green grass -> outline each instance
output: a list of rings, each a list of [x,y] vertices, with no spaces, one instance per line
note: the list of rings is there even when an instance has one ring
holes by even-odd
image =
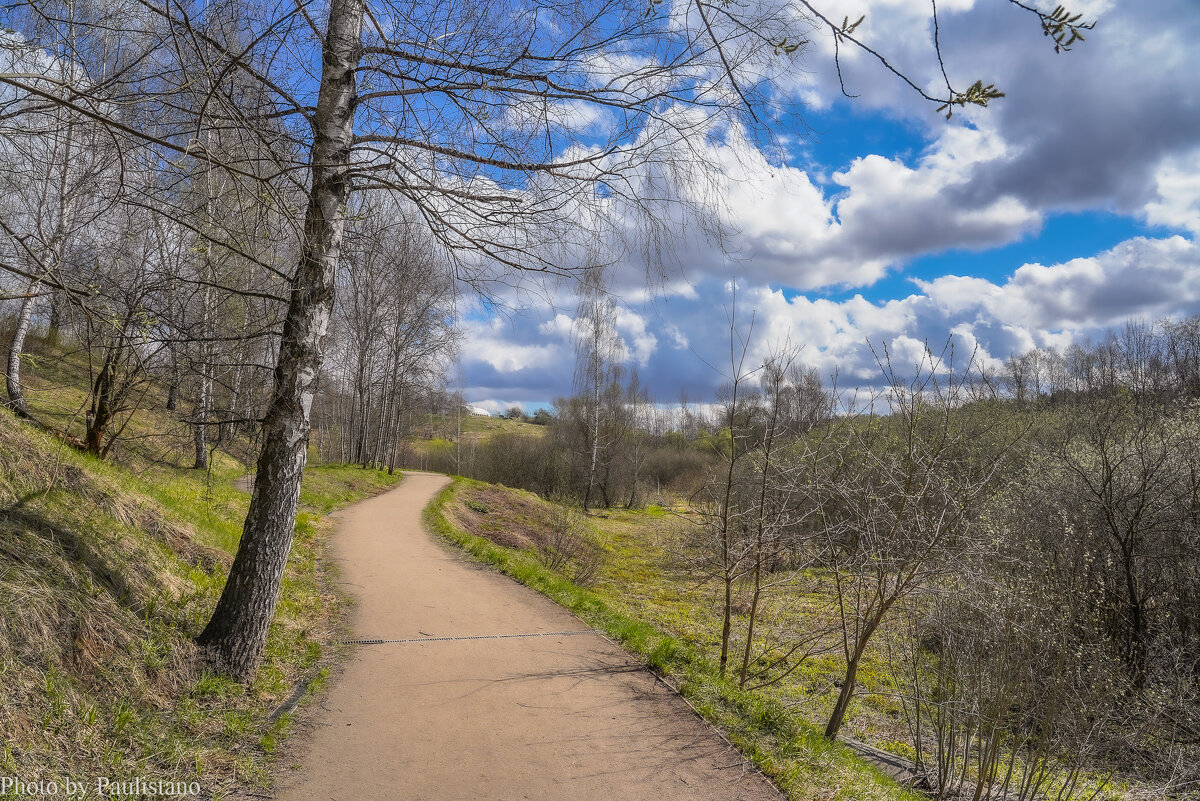
[[[457,478],[425,509],[425,522],[437,536],[566,607],[590,625],[605,632],[674,684],[699,713],[723,730],[728,738],[794,799],[915,801],[924,797],[903,788],[842,745],[826,741],[819,729],[790,711],[780,699],[739,690],[733,682],[719,678],[716,664],[699,648],[662,627],[621,608],[603,582],[593,590],[581,587],[547,568],[531,551],[503,547],[454,526],[446,511],[459,501],[460,494],[480,486],[478,482]],[[644,560],[632,558],[621,561],[620,569],[632,575],[651,570]],[[663,517],[659,512],[650,512],[649,518]]]
[[[595,588],[626,614],[649,621],[714,657],[718,654],[722,607],[714,584],[698,582],[689,571],[678,568],[681,533],[689,524],[655,507],[645,510],[609,510],[604,517],[592,520],[609,557]],[[828,629],[836,626],[836,612],[824,573],[796,570],[790,574],[774,573],[769,579],[778,585],[762,595],[758,618],[758,643],[767,635],[784,642],[792,632],[812,632],[816,626]],[[834,652],[808,658],[783,682],[766,690],[784,704],[792,706],[812,725],[823,726],[839,692],[835,684],[845,672],[837,634],[831,631],[820,643]],[[892,696],[892,678],[882,648],[870,647],[858,672],[861,692],[852,704],[845,731],[858,739],[874,741],[877,736],[896,738],[904,727]],[[735,613],[729,649],[739,662],[745,641],[747,615]],[[749,588],[735,587],[734,602],[738,613],[749,608]]]
[[[197,781],[217,799],[239,789],[268,786],[270,758],[289,728],[289,715],[271,722],[269,715],[300,683],[321,674],[332,657],[348,601],[336,591],[325,555],[328,512],[397,483],[401,477],[353,467],[316,465],[306,471],[294,539],[280,601],[259,672],[252,683],[241,685],[203,670],[193,641],[211,614],[239,539],[250,496],[233,485],[247,465],[225,452],[216,450],[209,472],[184,469],[189,455],[167,413],[141,411],[128,426],[132,439],[104,463],[80,453],[47,434],[0,411],[0,775],[60,782],[67,776]],[[61,427],[83,394],[79,358],[42,359],[26,370],[37,389],[29,393],[33,411],[46,425]],[[245,443],[233,442],[235,452],[250,450]]]
[[[389,475],[386,471],[364,469],[354,465],[318,465],[306,471],[300,499],[303,507],[319,514],[325,514],[363,498],[365,494],[373,494],[396,485],[401,479],[400,475]]]
[[[453,416],[428,415],[414,423],[413,439],[408,446],[414,453],[429,456],[440,455],[447,458],[454,454],[455,440],[460,436],[459,420]],[[498,434],[514,433],[526,436],[543,437],[548,428],[519,420],[512,420],[505,418],[487,417],[464,414],[461,419],[461,439],[465,448],[471,443],[481,443]]]

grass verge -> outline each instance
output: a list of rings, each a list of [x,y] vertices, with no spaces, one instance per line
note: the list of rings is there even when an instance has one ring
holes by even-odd
[[[270,756],[290,724],[289,716],[269,717],[300,681],[318,673],[327,661],[348,602],[336,590],[324,565],[326,512],[395,484],[400,478],[352,467],[315,467],[306,472],[301,509],[280,600],[260,670],[252,683],[243,686],[201,669],[193,641],[216,603],[235,549],[250,496],[232,484],[246,466],[218,452],[210,472],[188,470],[153,461],[99,462],[0,411],[0,776],[42,782],[95,779],[196,782],[213,799],[268,786]]]

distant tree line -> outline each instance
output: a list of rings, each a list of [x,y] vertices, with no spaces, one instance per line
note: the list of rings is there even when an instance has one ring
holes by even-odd
[[[1061,352],[1048,349],[1036,349],[1007,358],[1002,366],[985,370],[982,379],[1001,385],[1005,394],[1020,405],[1044,399],[1054,401],[1074,397],[1128,393],[1140,401],[1166,402],[1179,399],[1200,397],[1200,317],[1194,316],[1180,320],[1165,319],[1156,323],[1132,319],[1117,329],[1111,330],[1097,343],[1073,343]]]

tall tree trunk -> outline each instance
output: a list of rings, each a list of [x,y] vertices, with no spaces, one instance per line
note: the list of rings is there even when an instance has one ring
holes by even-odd
[[[46,344],[51,348],[57,348],[61,341],[61,334],[62,322],[64,314],[64,302],[58,293],[52,293],[49,305],[48,327],[46,340]]]
[[[740,673],[739,686],[745,687],[751,658],[759,604],[762,588],[762,574],[764,569],[767,520],[767,492],[771,474],[771,462],[774,440],[779,414],[779,385],[774,383],[771,387],[771,407],[770,416],[763,445],[763,462],[759,475],[759,495],[756,516],[755,557],[753,569],[753,591],[747,627],[747,634]]]
[[[862,648],[856,647],[848,663],[839,695],[824,732],[824,736],[831,740],[835,740],[842,726],[849,703],[853,696],[856,685],[856,678],[862,652]]]
[[[92,405],[86,417],[86,430],[85,435],[86,453],[102,459],[105,453],[104,436],[113,415],[114,374],[116,359],[113,349],[109,349],[106,354],[105,361],[93,385]]]
[[[380,391],[380,397],[381,405],[371,453],[371,464],[374,469],[382,469],[384,459],[385,435],[390,423],[390,396],[388,390],[390,375],[385,374]]]
[[[728,421],[730,433],[730,453],[723,491],[720,525],[722,570],[724,586],[723,613],[719,674],[723,679],[727,673],[732,617],[732,589],[736,576],[736,568],[731,529],[731,506],[733,499],[734,476],[737,458],[737,440],[735,411],[737,407],[739,385],[736,379],[733,384]]]
[[[311,405],[334,301],[334,274],[340,255],[350,189],[350,153],[354,133],[353,118],[356,100],[356,72],[362,53],[361,35],[366,0],[332,0],[322,56],[322,74],[315,117],[311,160],[312,178],[305,223],[304,249],[293,286],[275,372],[274,393],[263,422],[263,443],[252,497],[238,550],[224,589],[210,622],[198,638],[212,667],[241,681],[249,681],[256,672],[276,606],[292,539],[309,434]]]
[[[212,382],[210,365],[203,363],[208,357],[206,348],[202,357],[199,394],[194,409],[194,447],[195,457],[193,469],[200,470],[207,470],[209,465],[207,435],[208,420],[212,407]]]
[[[595,484],[595,475],[597,469],[600,445],[600,433],[599,428],[600,422],[599,393],[595,391],[592,401],[593,420],[589,421],[591,426],[589,447],[590,451],[587,483],[582,510],[588,511],[593,488]]]
[[[10,406],[16,415],[27,418],[29,415],[22,389],[20,375],[21,357],[31,320],[33,305],[36,295],[37,281],[28,286],[28,293],[22,303],[8,354],[7,364],[6,387]]]
[[[212,287],[210,283],[215,283],[215,268],[212,256],[212,244],[210,239],[205,242],[200,270],[204,283],[201,295],[201,316],[199,330],[201,341],[198,348],[199,378],[199,389],[194,411],[194,446],[195,456],[193,470],[207,470],[209,465],[207,435],[208,420],[213,404],[213,376],[211,335],[213,330]],[[211,158],[207,162],[204,174],[205,205],[204,210],[206,226],[211,226],[213,219],[213,173]],[[212,151],[212,128],[205,131],[206,150]]]
[[[404,405],[403,384],[397,384],[394,389],[396,396],[394,403],[394,417],[390,433],[391,448],[388,465],[389,474],[393,473],[401,456],[401,442],[404,432],[403,423]]]
[[[227,438],[232,439],[236,431],[236,419],[241,396],[244,356],[240,349],[236,354],[237,364],[229,391],[229,400],[224,413],[226,419],[224,423],[219,424],[217,439],[218,444],[224,442]]]
[[[179,390],[179,383],[180,379],[177,359],[172,348],[172,367],[168,390],[168,394],[165,408],[169,411],[174,411],[178,408]]]

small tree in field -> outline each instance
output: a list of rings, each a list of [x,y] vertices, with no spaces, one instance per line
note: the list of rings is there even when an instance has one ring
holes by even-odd
[[[734,587],[751,566],[753,524],[751,514],[742,501],[752,495],[753,477],[749,461],[752,451],[752,424],[756,409],[753,377],[757,370],[750,367],[748,361],[754,326],[753,316],[745,332],[737,326],[736,299],[726,309],[728,324],[728,368],[715,368],[725,381],[718,394],[717,431],[710,444],[721,466],[691,499],[692,511],[698,522],[687,539],[686,556],[693,570],[720,583],[722,598],[722,617],[719,666],[721,677],[725,676],[728,667],[734,603]]]
[[[622,403],[620,384],[624,348],[616,330],[616,307],[600,279],[599,272],[592,272],[586,285],[578,307],[574,328],[576,355],[575,376],[575,420],[580,439],[578,454],[581,458],[584,481],[582,504],[584,511],[589,510],[595,492],[600,491],[604,507],[609,505],[607,481],[617,440],[624,429],[619,424]]]
[[[890,416],[882,417],[852,415],[842,419],[829,443],[833,450],[816,469],[819,479],[814,491],[816,534],[824,540],[841,623],[841,643],[846,666],[839,693],[824,732],[829,739],[836,739],[857,686],[857,675],[864,653],[892,608],[947,575],[965,552],[975,547],[972,526],[992,473],[1000,462],[974,460],[971,444],[980,431],[971,429],[956,412],[963,402],[964,377],[955,373],[945,351],[937,356],[927,349],[909,380],[895,370],[885,349],[881,363],[886,383]]]
[[[761,670],[751,671],[760,603],[767,591],[791,578],[773,581],[769,575],[775,563],[787,558],[790,571],[799,568],[796,556],[805,550],[797,538],[806,517],[812,514],[812,508],[798,501],[807,483],[793,472],[798,463],[802,470],[805,461],[796,459],[797,450],[808,447],[805,437],[817,422],[824,422],[829,412],[828,395],[820,386],[814,371],[801,369],[797,361],[799,349],[787,346],[768,356],[761,367],[757,400],[757,432],[752,459],[752,479],[747,487],[750,496],[742,500],[750,520],[750,553],[747,579],[751,586],[745,638],[739,675],[739,685],[745,687],[752,678],[761,685],[780,680],[798,666],[798,662],[787,663],[811,641],[807,638],[766,658],[766,664]],[[767,678],[774,669],[779,675]]]

